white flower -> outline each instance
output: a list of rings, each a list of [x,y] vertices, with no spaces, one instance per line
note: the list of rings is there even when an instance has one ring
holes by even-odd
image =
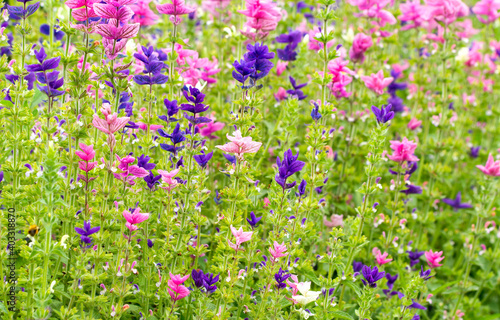
[[[298,310],[300,314],[305,318],[303,319],[308,319],[310,317],[316,315],[311,313],[310,313],[301,308],[301,309]]]
[[[49,286],[49,291],[50,293],[54,293],[54,290],[53,289],[56,283],[56,281],[52,281],[50,287]]]
[[[69,235],[64,235],[61,239],[60,245],[66,249],[67,248],[67,244],[65,242],[69,237]]]
[[[459,50],[455,59],[458,62],[465,63],[469,58],[469,48],[465,47]]]
[[[311,302],[315,301],[321,293],[320,291],[310,291],[311,282],[302,282],[304,283],[299,283],[297,286],[298,291],[302,294],[298,295],[292,296],[292,299],[297,302],[297,303],[305,306],[306,305]]]

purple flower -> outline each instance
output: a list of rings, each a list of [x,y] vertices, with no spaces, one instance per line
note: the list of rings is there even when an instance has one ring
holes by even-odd
[[[410,266],[412,267],[419,263],[420,261],[420,257],[425,254],[424,253],[423,251],[419,251],[415,250],[417,251],[407,251],[410,261]]]
[[[256,217],[256,216],[253,211],[251,212],[250,213],[250,219],[248,218],[246,219],[253,229],[255,228],[258,223],[262,218],[263,217]]]
[[[203,168],[205,168],[209,161],[212,157],[213,156],[213,152],[211,152],[207,154],[203,151],[202,150],[200,155],[194,155],[193,157],[198,164]]]
[[[410,309],[414,309],[427,310],[427,308],[420,304],[414,301],[414,299],[412,299],[412,304],[407,307]]]
[[[244,60],[249,63],[252,63],[255,69],[253,73],[249,76],[255,81],[266,76],[270,71],[274,65],[270,60],[274,58],[275,54],[273,52],[269,52],[269,50],[267,46],[257,42],[255,45],[248,44],[247,47],[248,52],[244,56]]]
[[[165,150],[172,153],[176,154],[177,152],[183,148],[183,146],[181,147],[177,147],[178,144],[186,140],[185,136],[185,132],[180,130],[180,126],[178,122],[177,124],[172,133],[173,134],[168,134],[162,129],[158,129],[157,131],[160,136],[165,138],[169,138],[171,141],[173,145],[164,144],[160,144],[160,147]]]
[[[143,178],[147,185],[150,190],[153,190],[156,184],[160,184],[161,176],[161,175],[156,176],[151,172],[153,171],[148,171],[150,172],[149,175],[148,175]]]
[[[239,82],[244,85],[249,76],[253,74],[255,71],[255,67],[254,63],[245,61],[246,60],[242,59],[238,62],[239,61],[234,61],[233,65],[236,69],[232,71],[232,74],[233,78]]]
[[[286,288],[286,287],[287,286],[285,282],[290,276],[291,278],[291,274],[288,273],[288,271],[284,271],[280,268],[278,272],[274,276],[277,283],[276,285],[278,289],[278,290]]]
[[[473,158],[477,158],[479,154],[479,152],[481,148],[481,146],[476,146],[478,147],[472,147],[471,146],[469,155]]]
[[[137,166],[149,171],[154,169],[156,165],[157,164],[151,163],[147,163],[152,159],[148,156],[143,154],[138,159],[138,161]]]
[[[154,242],[150,239],[147,239],[147,244],[149,248],[152,248],[154,246]]]
[[[279,59],[285,61],[292,61],[296,60],[297,53],[295,50],[302,39],[303,35],[301,31],[296,30],[291,32],[288,34],[284,34],[280,35],[276,38],[276,42],[281,43],[287,43],[284,49],[278,49],[277,51]]]
[[[168,76],[161,74],[162,69],[166,67],[164,63],[158,59],[158,53],[154,51],[153,46],[146,47],[142,46],[143,54],[137,53],[134,54],[134,57],[144,63],[144,67],[143,73],[146,75],[136,75],[132,78],[137,84],[142,85],[165,84],[168,80]]]
[[[295,156],[289,148],[284,154],[284,158],[282,162],[279,156],[277,159],[278,172],[275,177],[275,181],[281,186],[282,186],[283,190],[290,189],[296,185],[295,180],[293,183],[287,184],[286,180],[291,176],[297,172],[301,171],[305,164],[304,162],[298,160],[299,152]]]
[[[220,205],[222,203],[222,199],[221,195],[218,190],[215,190],[215,194],[216,194],[214,198],[214,202],[218,205]]]
[[[470,204],[461,202],[461,192],[458,192],[455,199],[451,199],[447,198],[442,199],[442,201],[452,207],[454,211],[458,211],[460,209],[466,209],[474,207]]]
[[[423,266],[421,266],[421,270],[419,274],[419,275],[422,279],[427,280],[431,278],[433,276],[430,276],[431,270],[431,269],[424,271]]]
[[[371,109],[375,116],[378,123],[386,123],[394,118],[394,113],[392,110],[392,106],[393,105],[389,104],[388,105],[380,107],[380,109],[375,106],[372,106]]]
[[[7,7],[8,13],[18,19],[25,19],[30,16],[34,14],[39,8],[40,6],[40,2],[36,2],[38,3],[28,5],[25,10],[23,7],[19,6],[13,6],[7,5]]]
[[[308,95],[304,95],[301,89],[307,85],[307,83],[300,84],[298,85],[297,86],[296,81],[293,77],[289,76],[289,79],[292,85],[293,89],[294,90],[287,90],[287,93],[293,96],[296,96],[298,100],[302,100],[306,98],[307,96]]]
[[[193,116],[189,116],[184,112],[184,117],[190,122],[194,125],[202,123],[208,123],[212,121],[211,119],[204,117],[196,117],[197,114],[202,113],[208,110],[209,106],[204,104],[205,94],[201,93],[198,89],[194,87],[190,87],[188,91],[185,87],[182,91],[185,98],[189,103],[185,103],[180,105],[180,109],[189,112],[193,114]]]
[[[414,194],[421,194],[422,192],[422,191],[421,187],[413,185],[409,185],[408,184],[407,189],[399,191],[402,193],[403,193],[407,195]]]
[[[301,197],[304,196],[304,195],[306,191],[307,182],[303,179],[299,185],[298,188],[298,192],[296,193],[297,197]]]
[[[390,290],[392,290],[395,282],[398,278],[398,274],[392,276],[388,273],[387,272],[385,276],[387,280],[387,285]]]
[[[53,28],[53,33],[55,40],[60,41],[64,37],[65,33],[62,31],[58,30],[55,28]],[[41,33],[48,36],[50,35],[50,31],[51,27],[47,24],[42,24],[40,27],[40,33]]]
[[[167,110],[167,116],[159,116],[159,120],[160,119],[167,122],[174,122],[179,120],[173,117],[173,116],[177,114],[179,110],[179,108],[177,104],[177,100],[173,100],[171,101],[167,99],[164,99],[164,105]]]
[[[353,266],[353,270],[354,272],[358,272],[362,271],[363,266],[364,266],[362,262],[353,261],[352,266]]]
[[[84,221],[84,225],[83,229],[81,228],[75,227],[75,231],[79,234],[80,234],[80,238],[82,242],[87,244],[91,244],[93,240],[93,239],[89,236],[99,231],[101,227],[95,227],[91,228],[91,222],[89,221]]]
[[[385,272],[379,272],[377,267],[376,266],[372,268],[368,266],[363,266],[362,270],[362,274],[364,278],[362,281],[365,286],[367,285],[373,288],[377,287],[377,286],[376,282],[381,279],[385,276]]]
[[[193,269],[191,275],[193,280],[196,287],[201,288],[199,289],[204,288],[204,289],[207,294],[210,293],[214,293],[217,288],[216,284],[219,280],[219,274],[217,274],[214,278],[214,275],[210,273],[204,274],[202,270],[197,270]]]
[[[319,112],[319,105],[315,102],[314,101],[314,106],[310,114],[312,119],[316,121],[320,119],[322,116]]]

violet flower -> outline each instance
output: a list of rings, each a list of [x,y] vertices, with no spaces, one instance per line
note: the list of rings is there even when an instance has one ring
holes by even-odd
[[[189,103],[185,103],[180,105],[180,109],[189,112],[193,114],[193,116],[189,116],[184,112],[184,116],[188,121],[194,125],[204,123],[208,123],[212,121],[212,120],[206,117],[196,117],[197,114],[205,112],[209,109],[208,105],[203,104],[205,98],[205,94],[201,93],[201,91],[194,87],[190,87],[188,92],[185,88],[182,92],[185,98]]]
[[[277,283],[276,286],[278,289],[278,290],[286,288],[286,287],[287,286],[285,282],[290,276],[291,278],[291,274],[288,273],[288,271],[284,271],[280,266],[279,272],[274,275],[274,277]]]
[[[246,219],[253,229],[257,226],[258,222],[263,218],[261,217],[256,217],[256,216],[253,211],[251,212],[250,213],[250,218],[251,219],[247,218]]]
[[[91,235],[98,232],[100,230],[100,226],[95,227],[91,228],[91,222],[89,221],[84,221],[84,225],[82,229],[77,227],[74,228],[77,233],[80,234],[80,240],[84,243],[88,245],[92,244],[93,239],[89,236]]]
[[[164,63],[158,59],[158,54],[154,50],[153,46],[145,47],[143,46],[141,47],[143,54],[137,53],[134,54],[134,57],[144,63],[144,68],[143,73],[146,75],[134,75],[133,80],[139,85],[144,85],[163,84],[168,81],[168,76],[161,74],[162,69],[166,67]]]
[[[282,162],[279,156],[277,159],[278,172],[275,177],[275,181],[282,187],[284,191],[293,187],[297,184],[295,182],[287,184],[286,180],[291,176],[297,172],[301,171],[305,164],[304,162],[298,160],[299,152],[297,155],[293,155],[291,148],[284,153],[284,158]]]
[[[365,286],[367,285],[371,287],[372,288],[376,288],[377,286],[376,282],[381,279],[385,276],[385,272],[379,272],[377,267],[376,266],[372,268],[368,266],[363,266],[362,270],[362,274],[364,278],[362,281]]]
[[[375,116],[378,123],[386,123],[394,118],[394,113],[392,110],[392,106],[393,105],[389,104],[388,105],[380,107],[380,109],[375,106],[372,106],[371,109]]]
[[[169,138],[173,145],[165,144],[160,144],[160,147],[165,150],[174,154],[174,155],[177,154],[177,151],[182,150],[183,146],[178,147],[177,145],[186,140],[185,136],[185,132],[180,130],[180,126],[178,122],[177,124],[172,133],[173,134],[168,134],[162,129],[158,129],[157,131],[160,136],[165,138]]]
[[[194,155],[193,157],[196,162],[203,168],[205,168],[209,161],[212,157],[213,156],[213,152],[211,152],[207,154],[203,151],[202,150],[200,155]]]
[[[300,84],[296,84],[296,80],[293,77],[289,76],[289,79],[292,85],[293,89],[287,90],[287,93],[293,96],[296,96],[298,100],[302,100],[306,98],[307,96],[308,95],[304,95],[301,89],[307,85],[307,83]]]
[[[454,211],[458,211],[460,209],[468,209],[473,207],[471,204],[467,203],[462,203],[461,200],[461,192],[458,192],[455,199],[451,199],[447,198],[442,199],[442,202],[452,207]]]

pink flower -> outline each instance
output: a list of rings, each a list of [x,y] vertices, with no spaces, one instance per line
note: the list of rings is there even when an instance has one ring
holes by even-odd
[[[379,95],[383,94],[385,88],[393,81],[393,77],[384,78],[384,75],[382,70],[379,71],[379,72],[375,74],[371,74],[371,76],[361,76],[361,78],[364,82],[367,88],[371,89],[373,91],[377,94]]]
[[[342,228],[343,224],[343,215],[339,215],[333,214],[330,218],[330,220],[329,220],[325,217],[323,220],[324,225],[329,228],[339,227],[340,225]]]
[[[231,225],[230,228],[232,233],[235,238],[236,242],[235,244],[231,242],[228,239],[228,243],[230,247],[237,251],[244,250],[240,248],[241,244],[250,240],[252,236],[253,232],[244,232],[241,226],[238,230]]]
[[[127,39],[135,37],[138,33],[140,26],[137,22],[134,24],[127,24],[118,27],[113,24],[101,24],[96,27],[96,32],[101,35],[105,39],[112,40],[123,39],[118,43],[122,42],[124,38]]]
[[[483,23],[488,24],[494,22],[500,15],[499,11],[500,9],[500,0],[481,0],[475,4],[472,10],[476,15],[479,20]],[[481,16],[486,16],[485,18]]]
[[[158,3],[157,8],[160,13],[169,15],[174,16],[178,16],[188,14],[193,12],[197,9],[186,6],[184,0],[170,0],[172,1],[171,5],[170,3],[164,4],[159,4]]]
[[[288,63],[289,62],[285,61],[278,60],[277,64],[276,65],[276,74],[279,76],[285,71],[288,65]]]
[[[425,256],[427,260],[428,264],[431,268],[436,268],[442,266],[442,264],[438,264],[445,258],[444,256],[442,257],[443,252],[442,251],[438,252],[434,252],[431,250],[425,252]]]
[[[417,144],[412,141],[409,141],[405,136],[402,141],[390,141],[391,144],[390,147],[393,151],[392,155],[388,156],[389,159],[401,163],[405,161],[420,161],[414,154]]]
[[[183,46],[177,43],[174,46],[174,50],[177,54],[177,63],[181,66],[186,64],[186,58],[189,57],[193,57],[194,61],[198,59],[198,52],[194,50],[183,49]],[[169,47],[168,49],[164,49],[165,53],[170,53],[171,49]],[[189,40],[184,38],[184,42],[188,42]]]
[[[286,90],[282,87],[281,86],[278,90],[278,92],[274,94],[274,96],[277,101],[281,101],[286,99],[287,98],[287,94]]]
[[[242,34],[254,41],[262,40],[272,31],[275,29],[282,16],[279,9],[276,4],[276,3],[271,0],[246,0],[246,9],[238,12],[248,17],[244,25],[246,29],[241,31]],[[252,29],[255,29],[255,32],[251,32]]]
[[[475,166],[479,169],[486,175],[491,176],[500,176],[500,161],[495,161],[492,155],[490,153],[489,156],[485,166],[479,165]]]
[[[262,144],[261,142],[257,142],[253,141],[251,137],[242,137],[240,130],[236,130],[233,134],[233,136],[226,135],[227,139],[232,141],[223,145],[219,145],[215,147],[218,148],[225,152],[237,154],[237,157],[241,158],[243,154],[250,153],[256,153],[260,148]]]
[[[387,251],[386,253],[385,251],[383,255],[381,252],[378,248],[374,248],[373,250],[374,256],[375,254],[376,263],[380,266],[384,264],[386,264],[392,261],[394,260],[392,259],[387,259],[388,255]]]
[[[73,18],[78,21],[85,21],[90,18],[98,17],[98,16],[94,11],[93,6],[96,1],[97,3],[97,0],[69,0],[65,2],[65,5],[72,9],[73,9],[71,13]]]
[[[138,227],[134,225],[141,223],[149,218],[149,213],[143,213],[139,211],[141,210],[138,206],[137,208],[132,211],[134,212],[130,212],[126,210],[122,213],[127,222],[126,221],[126,226],[130,231],[130,232],[134,231],[138,229]]]
[[[400,10],[402,14],[398,17],[400,21],[407,22],[412,22],[402,27],[402,30],[407,30],[419,27],[424,21],[422,17],[424,10],[424,6],[420,4],[420,0],[412,0],[400,4]]]
[[[350,69],[345,66],[350,62],[346,61],[339,57],[330,61],[327,66],[329,73],[333,75],[332,82],[328,86],[334,95],[338,98],[349,97],[351,93],[348,93],[345,88],[352,82],[352,78],[348,75],[352,75],[353,73]]]
[[[309,38],[308,49],[311,50],[317,51],[322,50],[324,45],[319,41],[315,39],[315,37],[322,32],[320,32],[319,27],[314,28],[308,32]],[[327,42],[327,48],[331,48],[335,43],[335,40],[331,40]]]
[[[469,8],[466,4],[459,0],[425,0],[426,6],[424,6],[423,15],[424,20],[435,20],[443,22],[447,25],[453,22],[460,17],[467,16],[469,12]]]
[[[134,14],[132,21],[135,23],[139,23],[141,26],[145,26],[154,25],[159,18],[151,9],[149,5],[152,0],[140,0],[136,3],[131,5],[130,6]]]
[[[417,120],[419,119],[413,118],[412,118],[407,125],[410,130],[415,130],[421,126],[422,125],[422,121]]]
[[[136,165],[129,165],[135,161],[135,158],[129,155],[121,159],[118,155],[115,156],[120,163],[117,168],[123,171],[119,173],[113,173],[114,177],[119,180],[130,185],[135,185],[135,179],[147,176],[150,173],[146,170]]]
[[[167,289],[173,301],[177,301],[182,299],[190,294],[190,292],[188,288],[182,285],[189,277],[190,276],[189,274],[183,277],[179,275],[175,275],[171,273],[169,273],[170,278],[167,283],[168,284],[168,288]]]
[[[373,44],[372,38],[362,33],[358,33],[354,38],[352,47],[351,48],[349,52],[349,56],[352,61],[354,62],[358,62],[362,63],[363,62],[365,58],[364,54]]]
[[[82,159],[82,160],[87,162],[91,160],[95,157],[95,152],[93,149],[93,145],[88,146],[82,143],[79,143],[79,146],[82,151],[78,151],[80,150],[75,151],[75,154]]]
[[[176,169],[169,172],[169,171],[162,170],[158,170],[158,172],[162,177],[162,181],[168,186],[162,188],[167,190],[170,191],[177,187],[178,183],[176,179],[173,179],[174,176],[178,174],[179,170],[180,169]]]
[[[102,18],[107,19],[114,19],[120,22],[126,23],[134,14],[133,10],[128,6],[116,7],[110,4],[96,3],[94,6],[94,10],[97,15]]]
[[[274,246],[270,248],[269,251],[271,254],[273,261],[277,261],[278,258],[287,256],[289,254],[285,252],[287,249],[285,244],[284,246],[284,242],[281,244],[280,244],[276,241],[274,241],[273,245]]]
[[[461,31],[456,32],[456,35],[461,38],[469,38],[473,36],[479,32],[479,30],[473,28],[473,24],[471,20],[469,19],[463,20],[465,21],[455,23],[455,27]]]
[[[101,109],[102,114],[106,117],[103,119],[99,118],[96,113],[94,115],[92,123],[96,128],[103,132],[107,134],[113,134],[119,130],[124,128],[130,119],[129,117],[122,117],[118,118],[117,113],[112,113],[110,105],[108,103],[104,103]]]
[[[231,0],[205,0],[203,1],[202,2],[202,7],[205,11],[206,10],[212,14],[213,16],[218,17],[222,14],[224,14],[224,9],[230,4]]]
[[[197,125],[200,130],[200,135],[204,137],[208,137],[210,139],[218,139],[219,137],[214,135],[214,133],[221,130],[225,127],[225,123],[217,122],[215,122],[215,120],[212,115],[212,117],[209,117],[213,120],[212,122],[199,124]]]
[[[292,288],[292,296],[293,296],[297,295],[298,291],[298,287],[297,286],[299,283],[298,278],[297,276],[292,274],[289,278],[285,281],[288,286]],[[293,279],[293,282],[289,281],[289,279]]]

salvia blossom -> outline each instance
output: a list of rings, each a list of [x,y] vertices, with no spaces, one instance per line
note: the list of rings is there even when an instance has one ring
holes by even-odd
[[[275,41],[279,43],[285,43],[287,44],[284,49],[277,49],[278,59],[285,61],[292,61],[296,60],[297,53],[295,50],[302,39],[302,32],[297,30],[291,32],[288,34],[283,34],[277,37],[276,37]]]
[[[173,301],[177,301],[182,299],[189,295],[190,293],[189,289],[186,287],[182,285],[189,277],[189,274],[182,277],[179,275],[175,275],[171,273],[169,273],[170,279],[169,279],[167,284],[168,284],[167,290]]]
[[[417,144],[412,141],[409,141],[405,136],[402,141],[390,141],[390,148],[394,151],[392,155],[388,156],[389,159],[400,163],[407,161],[417,161],[419,160],[414,154]]]
[[[179,170],[180,169],[175,169],[171,171],[159,170],[158,169],[158,173],[161,175],[162,181],[166,186],[162,187],[168,191],[172,191],[174,188],[178,186],[178,182],[174,177],[178,174]]]
[[[132,10],[134,14],[132,18],[132,23],[139,23],[141,27],[146,26],[154,25],[159,18],[150,8],[149,4],[151,3],[151,0],[138,0],[137,2],[129,6],[131,10]]]
[[[382,70],[381,70],[375,74],[371,74],[370,76],[361,76],[361,80],[365,83],[366,87],[374,92],[379,95],[383,94],[385,88],[393,81],[393,77],[384,78],[384,75]]]
[[[193,269],[191,274],[191,278],[193,279],[195,286],[199,288],[203,288],[207,294],[215,292],[217,288],[216,284],[219,280],[219,274],[217,274],[214,278],[214,274],[208,273],[204,274],[202,270],[197,270]]]
[[[461,202],[461,192],[458,192],[455,199],[451,199],[447,198],[442,199],[443,202],[450,206],[455,210],[453,211],[457,211],[460,209],[466,209],[474,207],[470,204]]]
[[[66,92],[62,90],[58,90],[64,84],[64,80],[62,77],[58,79],[60,72],[56,71],[46,72],[55,69],[59,66],[61,57],[46,59],[47,55],[43,47],[39,51],[35,50],[35,56],[40,64],[26,65],[26,70],[29,72],[35,72],[38,82],[43,85],[37,85],[38,89],[46,94],[50,98],[56,97],[64,94]]]
[[[374,248],[373,250],[377,264],[380,266],[381,266],[384,264],[386,264],[392,261],[394,259],[389,259],[388,257],[388,253],[386,252],[382,253],[378,248]]]
[[[292,85],[293,89],[287,90],[287,93],[293,96],[297,97],[298,100],[302,100],[306,98],[307,96],[308,95],[304,95],[301,89],[307,85],[307,83],[300,84],[296,84],[296,82],[294,78],[290,76],[289,78]]]
[[[252,228],[253,229],[254,229],[262,218],[263,217],[256,217],[256,216],[253,211],[251,212],[250,213],[250,218],[248,218],[246,219],[248,223],[249,223]]]
[[[278,258],[287,256],[288,254],[286,251],[287,249],[285,244],[284,243],[280,244],[276,241],[274,241],[273,246],[274,247],[269,248],[269,251],[272,257],[273,262],[274,261],[278,261]]]
[[[470,148],[470,150],[469,155],[473,158],[477,158],[479,155],[479,151],[480,153],[481,146],[474,147],[474,146]]]
[[[327,219],[326,216],[323,220],[323,224],[327,227],[329,228],[342,227],[343,225],[343,215],[340,215],[334,214],[329,218],[331,219]]]
[[[299,295],[296,294],[292,295],[292,298],[295,302],[304,306],[314,301],[318,298],[321,293],[321,291],[314,291],[310,290],[311,284],[311,282],[304,282],[302,283],[298,283],[296,286],[297,291],[301,294]]]
[[[92,228],[91,225],[91,221],[84,221],[84,225],[83,228],[75,227],[75,231],[80,235],[80,239],[82,243],[89,245],[91,244],[93,240],[90,236],[95,233],[96,233],[100,230],[100,226],[97,226]]]
[[[38,10],[40,6],[40,2],[36,2],[36,3],[26,6],[25,10],[24,7],[20,6],[13,6],[7,5],[7,9],[9,14],[10,14],[18,19],[25,19],[32,15]],[[24,3],[28,1],[18,1]]]
[[[372,268],[368,266],[363,266],[362,270],[362,274],[364,278],[365,279],[362,279],[363,284],[372,288],[376,288],[377,286],[376,282],[381,279],[385,277],[385,272],[379,272],[378,267],[376,267],[376,266]]]
[[[413,267],[420,262],[420,258],[425,252],[415,250],[417,251],[407,251],[410,261],[410,267]]]
[[[500,176],[500,161],[495,161],[492,155],[490,153],[489,156],[485,166],[479,165],[475,166],[479,169],[486,175],[491,176]]]
[[[185,133],[185,131],[180,130],[180,125],[178,122],[177,124],[172,133],[173,134],[168,134],[163,130],[161,129],[157,130],[159,136],[164,137],[170,139],[172,145],[163,143],[160,144],[160,146],[163,150],[167,151],[176,155],[178,151],[183,149],[185,147],[183,146],[178,146],[180,143],[186,140]]]
[[[292,275],[287,272],[289,271],[285,271],[280,267],[279,271],[274,275],[275,281],[276,279],[276,286],[278,289],[279,290],[286,288],[286,280],[292,276]]]
[[[378,123],[386,123],[394,118],[394,113],[392,110],[392,105],[388,104],[390,105],[385,106],[381,106],[380,109],[375,106],[372,106],[371,109],[375,116]]]
[[[116,112],[112,114],[111,108],[109,104],[106,103],[102,105],[101,112],[104,116],[104,119],[99,118],[98,114],[94,114],[92,123],[94,127],[95,127],[109,136],[107,141],[112,151],[116,143],[116,140],[113,134],[125,127],[130,119],[129,117],[118,117]]]
[[[483,23],[488,24],[493,22],[500,17],[500,2],[497,0],[482,0],[477,2],[471,10],[476,14],[478,19]]]
[[[139,207],[138,207],[131,211],[125,210],[122,212],[123,216],[126,220],[126,226],[130,231],[130,232],[134,231],[138,229],[137,224],[143,222],[149,218],[149,213],[143,213]]]
[[[247,79],[250,78],[250,87],[254,86],[256,81],[266,76],[270,71],[274,65],[270,60],[274,58],[274,52],[270,52],[267,46],[257,42],[255,45],[248,44],[247,49],[248,51],[240,61],[235,61],[232,65],[236,68],[232,73],[233,78],[244,85]]]
[[[213,152],[211,152],[207,154],[203,151],[202,152],[200,155],[194,155],[193,157],[198,164],[203,168],[205,168],[212,157],[213,156]]]
[[[434,252],[431,250],[425,252],[425,256],[427,260],[428,264],[431,268],[436,268],[440,266],[442,266],[442,264],[438,264],[446,257],[442,256],[443,252],[442,251],[438,252]]]
[[[234,228],[231,224],[230,229],[232,233],[235,238],[235,243],[233,243],[228,240],[228,243],[230,247],[237,251],[243,251],[244,249],[240,248],[241,244],[250,240],[252,236],[253,232],[244,232],[241,226],[239,229]]]
[[[362,33],[358,33],[354,38],[352,47],[351,48],[349,52],[349,57],[351,61],[356,62],[363,63],[365,59],[365,53],[373,44],[372,38]]]
[[[291,176],[297,172],[301,171],[305,164],[305,162],[297,160],[299,155],[300,154],[293,155],[291,148],[284,153],[283,161],[282,162],[279,156],[277,159],[278,172],[275,177],[275,181],[283,188],[283,191],[287,189],[293,188],[296,184],[296,182],[291,183],[287,183],[287,179]]]
[[[279,9],[276,5],[276,3],[270,0],[245,0],[246,7],[245,10],[237,11],[247,17],[247,20],[244,25],[245,29],[241,31],[242,34],[254,41],[258,41],[267,37],[270,31],[273,31],[276,27],[282,16]],[[252,28],[255,32],[251,32]]]
[[[153,46],[147,47],[141,47],[143,54],[137,53],[133,56],[144,64],[144,68],[143,73],[146,75],[135,75],[133,78],[135,82],[139,85],[144,85],[163,84],[168,81],[168,76],[161,74],[162,69],[166,67],[164,63],[158,59],[158,54],[154,50]]]
[[[180,105],[180,109],[188,112],[193,114],[193,116],[190,116],[184,113],[184,117],[190,122],[194,125],[202,123],[207,123],[213,121],[209,118],[200,116],[197,117],[197,115],[206,111],[210,108],[208,105],[203,104],[205,98],[205,94],[201,93],[201,91],[194,87],[190,87],[189,90],[183,90],[182,92],[185,98],[189,103],[185,103]]]
[[[260,148],[263,143],[252,141],[252,137],[242,137],[241,132],[237,130],[233,132],[233,137],[228,134],[226,136],[230,142],[223,145],[219,145],[215,147],[225,152],[236,154],[237,158],[242,159],[243,155],[249,153],[256,153]]]

